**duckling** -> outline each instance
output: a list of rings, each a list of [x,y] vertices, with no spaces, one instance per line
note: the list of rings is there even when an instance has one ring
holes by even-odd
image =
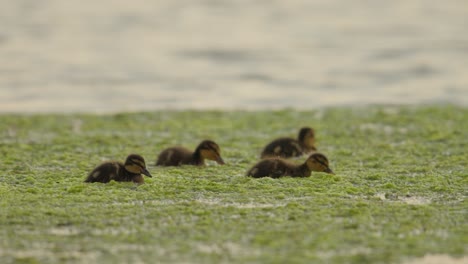
[[[115,161],[111,161],[103,163],[92,170],[84,182],[97,182],[106,183],[112,180],[126,182],[132,181],[139,184],[143,184],[144,182],[143,174],[149,177],[153,177],[150,173],[146,168],[145,161],[143,157],[137,154],[130,154],[126,159],[125,163]]]
[[[259,162],[255,165],[247,172],[247,176],[250,176],[256,178],[267,177],[278,178],[283,176],[300,177],[308,177],[311,175],[311,171],[324,172],[328,173],[333,174],[333,171],[329,168],[329,164],[328,160],[326,156],[320,153],[312,153],[308,158],[303,164],[299,165],[293,164],[282,158],[270,158],[264,159]]]
[[[156,166],[169,166],[192,165],[201,166],[205,165],[204,159],[213,160],[222,165],[225,163],[221,156],[220,151],[218,144],[213,141],[209,140],[203,140],[197,147],[194,152],[190,151],[190,150],[183,147],[174,147],[168,148],[164,150],[160,153],[156,162]]]
[[[281,157],[285,158],[296,157],[309,153],[316,150],[315,143],[315,133],[313,129],[309,127],[304,127],[300,129],[298,135],[298,139],[288,138],[287,137],[279,138],[267,144],[261,154],[261,158],[274,157]]]

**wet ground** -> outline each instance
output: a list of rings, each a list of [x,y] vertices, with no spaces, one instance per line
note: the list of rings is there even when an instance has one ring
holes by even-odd
[[[104,0],[91,2],[52,0],[0,0],[0,112],[100,112],[195,108],[200,109],[262,109],[292,107],[304,109],[342,105],[451,103],[468,106],[468,0],[434,1],[430,0],[362,1],[335,0],[251,1],[204,0],[118,1]]]

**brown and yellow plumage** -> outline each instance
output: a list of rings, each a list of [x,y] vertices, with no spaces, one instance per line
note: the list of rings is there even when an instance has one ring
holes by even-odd
[[[112,180],[118,181],[129,182],[131,181],[140,184],[144,183],[144,179],[142,175],[143,174],[149,177],[152,177],[148,170],[146,168],[145,161],[143,157],[137,154],[130,154],[126,159],[125,163],[114,161],[105,162],[98,166],[90,172],[85,182],[97,182],[106,183]]]
[[[328,160],[325,155],[319,153],[315,153],[310,155],[306,161],[302,164],[298,165],[292,163],[282,158],[267,158],[262,160],[255,165],[247,172],[247,176],[250,176],[256,178],[264,177],[268,177],[277,178],[286,176],[297,177],[306,177],[310,176],[312,171],[331,173],[333,173],[329,166]]]
[[[168,148],[164,150],[160,153],[156,162],[156,166],[169,166],[192,165],[201,166],[205,165],[205,159],[212,160],[216,161],[219,164],[225,164],[221,156],[221,152],[219,146],[214,141],[208,140],[203,140],[197,147],[195,151],[191,151],[183,147],[174,147]]]
[[[261,158],[274,157],[281,157],[285,158],[296,157],[309,153],[316,150],[315,143],[315,133],[313,129],[308,127],[303,127],[305,128],[301,128],[298,134],[298,138],[296,139],[284,137],[285,138],[279,138],[273,141],[266,145],[261,154]]]

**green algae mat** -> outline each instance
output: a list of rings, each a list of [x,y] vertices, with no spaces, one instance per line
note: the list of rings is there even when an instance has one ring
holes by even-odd
[[[290,110],[253,112],[239,111],[171,111],[101,115],[80,114],[62,115],[0,115],[0,263],[404,263],[432,255],[443,256],[450,260],[466,259],[468,251],[468,204],[466,200],[468,189],[468,109],[453,106],[375,107],[360,108],[334,108],[309,111]],[[335,174],[314,173],[308,178],[253,179],[245,176],[246,171],[257,161],[264,145],[278,136],[295,136],[301,126],[315,127],[318,150],[326,155]],[[106,160],[124,160],[129,153],[140,153],[145,159],[153,178],[145,178],[146,184],[137,186],[132,183],[84,183],[85,176],[97,165]],[[164,168],[154,166],[157,154],[166,147],[180,145],[193,148],[203,139],[214,139],[220,146],[226,165],[221,166],[209,161],[206,167],[189,166]],[[292,160],[298,163],[305,161],[305,156]]]

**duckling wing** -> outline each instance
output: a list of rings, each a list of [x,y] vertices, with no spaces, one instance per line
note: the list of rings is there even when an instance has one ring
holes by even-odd
[[[279,178],[283,176],[285,176],[285,171],[283,170],[274,170],[276,171],[272,171],[269,176],[273,178]]]
[[[253,177],[255,178],[268,177],[271,172],[272,162],[272,160],[268,159],[266,159],[261,161],[256,164],[247,172],[247,176]]]
[[[118,173],[118,164],[115,164],[111,162],[107,162],[102,164],[98,166],[90,172],[90,173],[85,181],[86,182],[99,182],[106,183],[110,181],[112,179],[116,178],[116,177]]]
[[[291,172],[295,165],[291,164],[285,160],[280,158],[279,158],[277,159],[276,159],[274,164],[273,165],[272,172],[270,176],[273,178],[277,178],[285,176],[291,176],[292,174]]]
[[[268,158],[270,159],[265,159],[256,164],[250,171],[249,169],[248,175],[254,177],[258,178],[263,177],[267,177],[278,178],[284,176],[286,172],[285,167],[280,159],[276,158]]]
[[[179,148],[177,147],[172,147],[174,148],[169,148],[162,151],[159,156],[156,165],[161,166],[177,166],[182,158],[181,157],[181,152]]]
[[[183,147],[172,147],[162,151],[158,157],[158,159],[156,163],[157,166],[179,166],[185,164],[192,164],[193,162],[193,152]]]
[[[171,157],[173,153],[174,152],[170,150],[172,149],[165,149],[159,154],[156,162],[156,166],[168,166],[165,164],[167,164]]]
[[[286,157],[284,158],[294,157],[302,155],[302,150],[297,140],[290,138],[280,138],[273,141],[266,146],[263,151],[261,155],[263,157],[273,156],[274,157]]]

